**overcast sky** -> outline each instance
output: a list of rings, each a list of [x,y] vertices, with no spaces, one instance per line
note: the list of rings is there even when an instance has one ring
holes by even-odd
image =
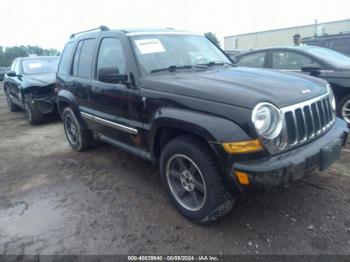
[[[0,25],[0,45],[7,46],[26,44],[62,49],[66,41],[71,33],[95,27],[101,25],[106,25],[113,28],[148,27],[172,27],[178,29],[184,29],[203,33],[210,31],[214,32],[222,43],[224,36],[314,23],[315,18],[322,22],[345,19],[350,18],[350,0],[247,0],[100,0],[96,1],[82,0],[15,0],[1,4]]]

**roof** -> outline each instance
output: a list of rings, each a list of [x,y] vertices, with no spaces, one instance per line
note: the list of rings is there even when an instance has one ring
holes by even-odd
[[[337,34],[326,34],[318,36],[314,36],[308,37],[303,38],[302,40],[317,40],[326,38],[339,37],[349,37],[350,35],[350,31],[344,31],[346,32],[341,32]]]
[[[259,51],[263,50],[278,49],[282,49],[299,50],[307,50],[316,48],[318,49],[323,47],[307,45],[300,46],[296,46],[288,45],[286,46],[276,46],[264,48],[253,49],[250,51]]]
[[[58,60],[59,56],[31,56],[29,57],[17,57],[20,59],[25,60],[29,60],[36,59],[34,60],[47,59],[57,58]]]
[[[86,34],[96,34],[102,31],[118,32],[122,32],[128,35],[132,35],[153,34],[191,34],[202,35],[194,32],[177,30],[173,28],[129,28],[113,29],[109,29],[109,28],[105,26],[102,26],[88,30],[83,31],[81,32],[73,33],[70,38],[74,38],[76,36],[84,34],[86,37]]]

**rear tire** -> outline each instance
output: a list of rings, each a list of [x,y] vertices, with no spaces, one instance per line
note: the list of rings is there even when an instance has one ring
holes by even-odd
[[[337,106],[337,115],[346,121],[349,126],[350,124],[350,94],[348,95],[347,95],[340,100],[338,105]]]
[[[66,137],[73,150],[80,152],[88,149],[92,147],[94,141],[93,134],[91,130],[85,129],[83,129],[76,117],[73,111],[70,107],[66,107],[63,111],[62,116]]]
[[[44,116],[39,110],[37,107],[37,106],[30,98],[26,98],[24,102],[24,109],[26,116],[28,122],[32,125],[36,125],[42,123],[44,120]]]
[[[6,97],[6,103],[7,101],[8,108],[10,112],[15,112],[20,110],[20,108],[12,102],[10,97],[8,93],[6,92],[5,91]]]
[[[162,151],[160,162],[160,167],[161,177],[172,202],[179,212],[191,221],[201,224],[209,223],[230,212],[234,204],[235,199],[229,192],[222,173],[215,158],[210,148],[200,139],[191,135],[187,135],[176,138],[168,143]]]

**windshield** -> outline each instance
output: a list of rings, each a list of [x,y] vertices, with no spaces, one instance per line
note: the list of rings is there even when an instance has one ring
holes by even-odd
[[[317,57],[318,57],[331,65],[337,68],[350,68],[350,57],[344,55],[338,52],[329,49],[323,48],[308,48],[307,51],[308,52]]]
[[[206,64],[212,62],[232,63],[227,57],[213,44],[203,36],[195,35],[163,34],[165,35],[141,35],[132,37],[132,41],[136,56],[143,72],[148,74],[159,69],[171,67],[195,66],[201,64]]]
[[[23,60],[23,70],[24,74],[41,74],[52,73],[56,73],[58,65],[58,57],[54,57],[50,58],[46,58],[44,59],[42,58],[38,59],[32,58],[34,59],[27,59]]]

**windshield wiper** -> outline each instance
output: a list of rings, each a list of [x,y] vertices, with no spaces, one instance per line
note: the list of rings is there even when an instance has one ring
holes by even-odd
[[[165,71],[174,71],[183,69],[187,69],[198,68],[205,69],[206,67],[207,66],[197,65],[185,65],[181,66],[171,65],[171,66],[164,68],[162,68],[153,70],[152,69],[150,73],[153,73]]]
[[[235,67],[238,66],[231,63],[219,61],[211,61],[211,62],[203,64],[199,64],[199,65],[203,65],[211,67],[214,66],[228,65],[229,66]]]

